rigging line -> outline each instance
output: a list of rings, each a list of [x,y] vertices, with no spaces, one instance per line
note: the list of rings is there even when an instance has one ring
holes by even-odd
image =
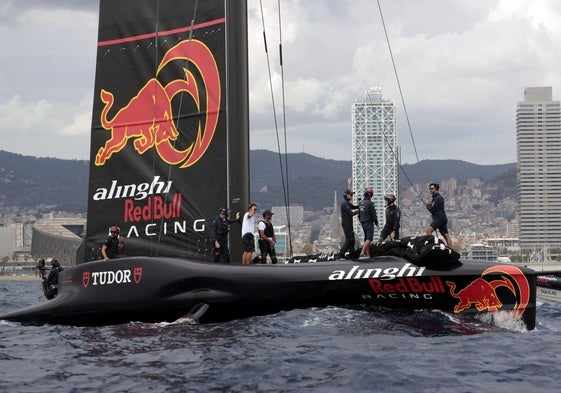
[[[409,131],[418,165],[420,165],[420,162],[414,138],[404,98],[395,62],[388,35],[380,3],[380,0],[377,0],[377,3],[384,32],[390,55],[400,95]],[[411,181],[407,175],[406,176],[410,183],[414,188],[418,196],[423,200],[421,195],[419,191],[411,182]],[[399,165],[404,174],[406,173],[400,163]]]
[[[281,179],[283,187],[283,193],[286,206],[287,194],[284,175],[282,159],[279,137],[278,126],[274,96],[274,91],[272,83],[272,79],[270,61],[267,45],[267,42],[265,28],[264,15],[262,3],[262,0],[260,0],[260,6],[262,22],[264,45],[266,56],[267,64],[272,104],[273,112],[273,117],[275,126],[275,130],[276,136],[279,161],[281,172]]]
[[[400,161],[399,156],[390,143],[389,138],[387,138],[383,128],[382,127],[381,132],[382,136],[384,141],[385,141],[388,146],[391,153],[391,155],[395,160],[399,168],[404,175],[407,179],[410,185],[415,188],[415,190],[420,198],[423,200],[422,196],[414,186],[406,171],[404,170],[403,166]]]
[[[286,209],[287,223],[289,246],[289,257],[293,256],[292,240],[291,231],[290,210],[289,173],[287,143],[286,116],[285,93],[284,72],[282,50],[282,33],[281,8],[280,0],[278,0],[278,12],[279,34],[279,56],[281,75],[282,106],[284,142],[285,152],[286,189],[286,198],[285,203]]]

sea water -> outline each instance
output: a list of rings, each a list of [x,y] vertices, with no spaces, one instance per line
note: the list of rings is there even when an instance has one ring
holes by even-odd
[[[193,324],[186,322],[159,324],[133,323],[106,327],[26,326],[0,320],[0,392],[308,392],[547,392],[558,391],[561,368],[561,303],[538,303],[536,329],[529,332],[506,316],[502,321],[499,313],[491,320],[466,320],[457,316],[433,310],[401,311],[372,308],[311,308],[217,324]],[[39,281],[0,281],[0,313],[44,302]]]

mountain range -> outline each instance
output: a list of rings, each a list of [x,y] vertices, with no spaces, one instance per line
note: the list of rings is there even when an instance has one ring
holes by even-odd
[[[303,205],[306,210],[318,210],[334,204],[334,191],[340,195],[348,187],[352,169],[352,162],[320,158],[304,153],[279,154],[265,150],[251,150],[250,155],[250,189],[252,201],[265,208],[272,206],[284,205],[287,196],[292,205]],[[87,203],[89,160],[67,160],[52,158],[40,158],[12,153],[0,150],[0,210],[11,207],[26,208],[45,206],[53,210],[81,213],[87,212]],[[461,184],[471,178],[478,178],[490,184],[491,192],[495,193],[497,198],[516,195],[516,163],[496,165],[480,165],[458,160],[423,160],[416,164],[404,164],[399,167],[400,189],[415,184],[454,178]],[[288,188],[282,186],[289,178]]]

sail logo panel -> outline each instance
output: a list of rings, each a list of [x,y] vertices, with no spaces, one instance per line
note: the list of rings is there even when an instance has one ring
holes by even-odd
[[[95,165],[102,166],[115,154],[121,151],[131,139],[137,154],[143,154],[153,147],[159,158],[171,165],[180,165],[181,169],[191,166],[201,158],[209,147],[215,133],[219,115],[221,89],[219,72],[214,57],[206,45],[199,40],[185,40],[178,43],[166,53],[158,67],[155,78],[151,78],[128,103],[109,120],[108,115],[115,102],[114,94],[102,88],[99,96],[104,104],[100,119],[103,129],[109,131],[110,137],[98,151],[95,158]],[[185,66],[185,76],[171,81],[164,86],[157,78],[158,74],[168,63],[181,60],[192,63],[199,73],[206,90],[205,122],[202,128],[199,121],[196,138],[186,149],[180,150],[174,147],[179,135],[175,120],[180,116],[174,115],[172,104],[174,98],[181,93],[186,93],[193,101],[197,110],[201,112],[201,99],[195,75]]]
[[[226,62],[226,9],[224,0],[202,2],[174,0],[123,0],[118,2],[101,0],[91,138],[88,219],[84,261],[99,258],[99,250],[111,225],[118,225],[127,240],[123,254],[129,256],[141,255],[185,257],[206,259],[210,221],[224,200],[227,183],[227,124],[225,104]]]

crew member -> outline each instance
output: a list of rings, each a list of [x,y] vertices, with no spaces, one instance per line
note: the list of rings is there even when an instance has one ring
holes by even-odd
[[[55,297],[58,293],[58,282],[59,274],[63,269],[60,264],[57,260],[53,258],[51,262],[51,269],[46,279],[46,288],[45,295],[47,299],[51,299]]]
[[[445,210],[445,204],[444,199],[439,192],[439,184],[435,183],[431,183],[429,186],[429,191],[432,196],[432,200],[425,200],[424,203],[427,209],[431,213],[432,221],[426,229],[426,234],[429,235],[438,230],[445,240],[447,246],[452,247],[452,242],[448,232],[447,223],[447,216]]]
[[[257,209],[257,205],[254,203],[250,203],[247,211],[244,215],[242,222],[242,241],[243,245],[242,264],[251,264],[255,250],[255,236],[254,238],[255,224],[254,215]]]
[[[271,221],[273,213],[269,210],[265,210],[263,213],[263,219],[259,221],[258,228],[259,238],[258,242],[261,254],[261,263],[263,264],[267,263],[267,255],[269,255],[272,264],[277,264],[276,251],[275,252],[276,236],[274,230],[273,225]]]
[[[399,208],[396,204],[396,198],[394,194],[387,194],[384,198],[386,204],[385,217],[385,222],[384,226],[381,231],[378,243],[382,243],[388,236],[393,240],[399,240],[399,232],[400,224],[401,212]]]
[[[355,236],[353,226],[353,217],[358,214],[358,207],[351,202],[354,192],[349,189],[346,189],[343,195],[344,200],[341,204],[340,208],[341,216],[341,223],[345,238],[345,241],[339,253],[339,258],[344,258],[347,252],[351,252],[354,251],[355,243]]]
[[[372,188],[368,187],[364,193],[364,197],[359,204],[359,220],[362,226],[364,233],[364,241],[359,259],[365,259],[370,258],[370,245],[373,240],[374,232],[374,224],[377,230],[379,230],[378,220],[374,204],[371,200],[373,193]]]
[[[119,251],[123,249],[125,242],[123,237],[119,235],[120,231],[119,227],[114,225],[110,227],[110,234],[105,240],[102,246],[101,251],[102,256],[105,261],[115,258],[119,257]]]
[[[228,243],[228,236],[230,225],[235,222],[239,222],[240,214],[238,211],[236,214],[236,219],[234,220],[229,219],[229,211],[225,208],[220,208],[218,216],[215,217],[212,223],[210,239],[214,242],[214,247],[213,254],[215,263],[219,262],[221,255],[223,258],[225,263],[230,263],[230,255]]]

